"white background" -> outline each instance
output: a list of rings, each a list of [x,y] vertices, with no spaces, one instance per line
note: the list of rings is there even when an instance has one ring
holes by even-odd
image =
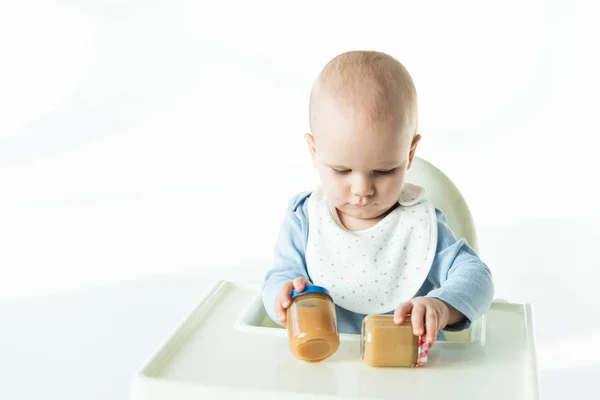
[[[68,325],[94,308],[100,314],[129,305],[132,313],[144,309],[137,295],[166,281],[180,311],[190,308],[195,301],[193,279],[218,279],[234,268],[259,281],[268,263],[287,200],[297,192],[311,189],[317,181],[301,135],[308,130],[307,108],[310,85],[327,60],[349,49],[376,49],[397,57],[412,73],[419,95],[421,143],[417,154],[439,167],[456,183],[470,206],[478,229],[481,255],[494,272],[498,298],[534,304],[544,399],[558,399],[576,393],[582,398],[596,399],[599,391],[591,378],[600,376],[600,302],[596,293],[600,272],[597,226],[600,222],[598,171],[600,64],[600,3],[592,1],[479,1],[325,2],[79,1],[0,2],[0,343],[0,398],[34,398],[33,383],[52,398],[81,395],[71,385],[91,387],[81,379],[86,346]],[[77,362],[67,359],[68,349],[48,348],[53,340],[22,334],[38,330],[41,319],[60,314],[78,348]],[[98,388],[94,398],[125,398],[130,367],[118,369],[118,357],[102,359],[111,375],[94,374]],[[107,335],[94,339],[99,346],[136,340],[119,335],[126,323],[134,332],[136,316],[124,313],[121,319],[107,317],[101,328]],[[181,315],[166,312],[155,339],[146,344],[151,351]],[[148,355],[145,348],[131,361],[133,369]],[[55,329],[52,337],[70,347],[61,330]],[[37,350],[24,351],[27,339],[38,341]],[[37,361],[46,366],[31,371]]]

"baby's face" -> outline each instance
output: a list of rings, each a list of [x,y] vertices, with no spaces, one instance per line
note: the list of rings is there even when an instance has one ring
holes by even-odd
[[[404,184],[406,172],[410,165],[418,139],[412,140],[412,132],[403,132],[398,128],[385,123],[365,123],[365,117],[347,110],[341,110],[334,104],[322,104],[326,109],[320,111],[321,117],[317,126],[313,128],[314,141],[311,150],[313,157],[313,163],[319,172],[324,193],[332,204],[347,217],[358,219],[376,219],[382,216],[398,202]],[[308,135],[309,147],[313,137]]]

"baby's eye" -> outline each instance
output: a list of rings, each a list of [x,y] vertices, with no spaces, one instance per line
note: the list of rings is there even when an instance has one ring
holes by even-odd
[[[396,168],[388,170],[377,170],[373,172],[377,175],[386,175],[394,173],[396,170]]]
[[[351,170],[345,169],[340,169],[332,168],[332,169],[336,174],[340,174],[341,175],[346,174],[350,172],[351,172]]]

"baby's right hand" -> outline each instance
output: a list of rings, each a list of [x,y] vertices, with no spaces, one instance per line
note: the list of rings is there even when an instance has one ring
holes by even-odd
[[[298,277],[292,281],[283,283],[276,297],[275,302],[275,314],[282,325],[286,327],[286,312],[287,308],[291,305],[291,293],[294,288],[297,292],[302,292],[306,287],[313,284],[307,279],[303,277]]]

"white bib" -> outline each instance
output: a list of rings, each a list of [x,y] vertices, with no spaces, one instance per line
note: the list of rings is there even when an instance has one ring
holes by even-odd
[[[308,210],[309,228],[306,255],[307,270],[314,284],[328,288],[336,304],[350,311],[361,314],[381,314],[392,311],[400,304],[413,298],[421,287],[428,274],[434,259],[437,243],[437,221],[434,206],[428,201],[423,199],[424,189],[418,186],[406,183],[396,208],[374,226],[365,230],[352,232],[345,229],[339,220],[336,209],[332,207],[320,188],[311,194],[308,200]]]

